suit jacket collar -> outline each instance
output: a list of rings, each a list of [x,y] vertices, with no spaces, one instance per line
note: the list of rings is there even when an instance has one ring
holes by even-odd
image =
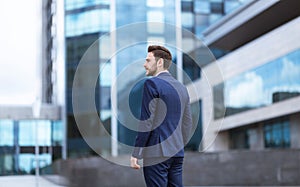
[[[164,72],[159,73],[156,77],[166,76],[170,76],[171,75],[168,71],[164,71]]]

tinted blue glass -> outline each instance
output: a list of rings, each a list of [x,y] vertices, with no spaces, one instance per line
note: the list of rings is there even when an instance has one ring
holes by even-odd
[[[198,13],[209,14],[210,12],[210,2],[208,0],[204,1],[206,0],[196,0],[194,3],[194,12]]]
[[[108,9],[95,9],[97,10],[93,10],[84,12],[77,14],[70,14],[66,16],[66,35],[67,37],[84,34],[98,32],[108,32],[110,27],[110,13]]]
[[[0,146],[12,146],[14,144],[13,139],[14,138],[13,133],[13,121],[9,120],[0,120]]]
[[[62,145],[62,143],[64,136],[63,124],[62,121],[54,121],[56,122],[52,122],[52,141],[54,146]]]
[[[233,11],[242,5],[247,3],[252,0],[225,0],[224,5],[225,13],[227,14]]]
[[[25,172],[26,173],[31,173],[35,168],[36,167],[35,154],[20,154],[19,157],[19,166],[20,170]],[[51,164],[51,155],[49,154],[40,154],[39,157],[39,164],[40,168],[44,167]]]
[[[289,147],[290,145],[290,133],[289,122],[287,121],[280,121],[282,120],[275,122],[266,124],[264,127],[264,131],[265,147],[274,148]]]
[[[196,18],[196,24],[194,24],[195,29],[186,28],[189,29],[199,37],[202,37],[202,33],[207,27],[216,22],[226,15],[232,12],[243,5],[251,1],[252,0],[195,0],[193,6],[193,10],[191,11],[194,15]],[[201,23],[197,21],[197,16],[205,16],[209,18],[207,23]],[[182,6],[183,11],[187,12],[190,10]],[[185,23],[183,20],[183,26],[186,27],[184,24]]]
[[[109,5],[110,1],[108,0],[65,0],[65,8],[66,10],[70,10],[75,9],[82,8],[90,6],[92,6],[100,4]]]
[[[24,146],[34,146],[36,143],[36,138],[37,140],[39,145],[43,146],[44,145],[51,145],[51,122],[49,121],[45,121],[42,120],[38,121],[20,121],[19,124],[19,145]]]
[[[289,124],[286,120],[283,125],[283,139],[284,145],[290,145],[290,131]]]
[[[300,95],[300,49],[293,52],[253,70],[248,71],[242,74],[232,78],[214,88],[214,95],[223,95],[224,99],[223,99],[226,109],[225,116],[230,115],[251,109],[269,105],[276,102],[295,97]],[[217,114],[221,113],[217,107],[215,107],[215,118],[223,117]],[[224,85],[224,89],[216,89],[221,86]],[[218,104],[216,99],[214,104]]]

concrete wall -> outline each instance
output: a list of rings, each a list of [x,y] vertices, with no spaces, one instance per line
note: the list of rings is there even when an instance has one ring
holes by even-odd
[[[238,185],[243,186],[269,186],[288,185],[295,186],[300,185],[300,149],[294,150],[275,150],[253,151],[237,151],[213,153],[187,153],[185,158],[184,167],[184,186],[234,186]],[[114,164],[105,160],[100,157],[92,157],[94,158],[72,159],[64,161],[59,161],[54,164],[52,169],[56,173],[65,176],[69,182],[69,186],[75,187],[90,186],[88,187],[111,186],[121,186],[140,187],[145,186],[142,170],[133,170],[127,167]],[[118,159],[126,162],[129,157],[129,155]]]

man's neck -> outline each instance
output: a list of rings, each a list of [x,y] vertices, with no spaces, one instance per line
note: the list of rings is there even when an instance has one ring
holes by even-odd
[[[166,70],[163,70],[159,72],[155,75],[153,76],[157,76],[162,73],[167,72],[168,73],[170,71]]]

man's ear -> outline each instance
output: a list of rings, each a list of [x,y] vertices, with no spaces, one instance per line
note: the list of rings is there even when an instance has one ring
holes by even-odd
[[[158,65],[161,67],[163,67],[164,60],[162,59],[164,58],[160,58],[158,61]]]

